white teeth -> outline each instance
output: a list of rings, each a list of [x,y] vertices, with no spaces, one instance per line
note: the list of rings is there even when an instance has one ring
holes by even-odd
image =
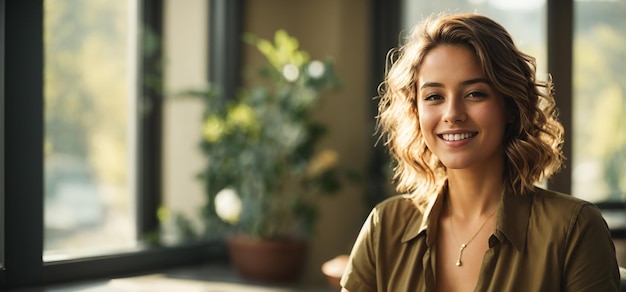
[[[460,134],[442,134],[442,138],[447,141],[457,141],[467,139],[473,137],[473,134],[471,133],[462,133]]]

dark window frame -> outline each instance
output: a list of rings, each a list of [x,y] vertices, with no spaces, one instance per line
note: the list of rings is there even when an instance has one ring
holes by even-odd
[[[572,114],[573,108],[573,75],[572,71],[573,61],[573,34],[574,24],[573,19],[574,9],[574,5],[573,1],[563,1],[547,0],[547,69],[552,76],[555,87],[557,93],[555,97],[559,111],[559,119],[565,129],[563,151],[565,157],[572,157],[572,134],[573,118]],[[548,182],[549,188],[567,194],[571,194],[572,188],[572,169],[571,158],[565,161],[564,167],[560,172],[555,174]]]
[[[3,117],[0,129],[3,141],[0,156],[3,189],[0,198],[4,200],[3,216],[0,220],[4,229],[4,251],[5,257],[0,270],[0,289],[39,286],[62,282],[111,277],[147,272],[170,267],[207,262],[223,262],[227,260],[227,253],[223,241],[191,243],[183,246],[149,248],[141,251],[63,261],[43,262],[43,212],[44,208],[43,183],[43,45],[43,1],[0,1],[0,79],[0,107]],[[140,133],[138,198],[138,235],[155,230],[158,226],[156,210],[161,201],[161,189],[159,185],[161,169],[161,97],[158,88],[145,88],[140,88],[143,101],[151,103],[151,112],[139,117]],[[220,76],[224,79],[209,81],[224,83],[221,87],[232,91],[238,82],[239,38],[223,36],[240,35],[242,1],[210,0],[210,60],[225,60],[217,65],[208,63],[213,76]],[[142,24],[157,34],[162,34],[163,0],[142,0],[141,4]],[[162,79],[160,67],[160,52],[141,61],[140,69]],[[212,44],[219,44],[217,50]]]
[[[5,207],[5,161],[5,123],[4,118],[0,119],[0,213],[4,213]],[[5,45],[0,45],[0,115],[4,117],[5,107],[5,100],[4,96],[5,88],[4,84],[5,80],[4,68],[5,68]],[[5,11],[5,2],[0,0],[0,44],[4,44],[5,42],[5,19],[4,15]],[[5,259],[4,253],[5,239],[5,234],[4,230],[0,229],[0,268],[3,267]],[[5,220],[4,216],[0,216],[0,228],[4,228],[5,224]],[[0,275],[0,283],[2,282],[2,278]]]
[[[370,0],[372,25],[372,36],[370,45],[372,49],[371,58],[372,70],[369,77],[372,85],[372,96],[377,96],[378,85],[383,81],[386,64],[386,57],[389,50],[398,46],[401,42],[400,36],[402,15],[402,4],[403,0]],[[373,135],[370,141],[375,146],[371,149],[367,173],[369,178],[366,190],[366,200],[368,208],[372,208],[377,204],[389,196],[388,190],[389,180],[387,169],[390,167],[390,158],[382,142],[378,142],[378,135]],[[376,123],[375,117],[378,115],[378,99],[372,99],[370,105],[371,129],[375,131]]]
[[[139,134],[137,155],[138,181],[137,200],[142,203],[137,205],[137,222],[138,237],[143,233],[158,230],[159,222],[155,211],[162,202],[161,197],[162,190],[160,184],[155,182],[159,181],[162,164],[161,154],[162,150],[161,136],[162,124],[162,102],[163,82],[153,82],[145,79],[158,80],[163,80],[163,36],[163,0],[140,0],[140,45],[141,61],[139,67],[141,73],[138,77],[139,89],[138,96],[144,112],[140,111],[138,115]],[[156,46],[150,46],[150,51],[141,43],[154,39],[148,38],[147,34],[159,40],[160,44]],[[150,194],[160,194],[155,196]]]

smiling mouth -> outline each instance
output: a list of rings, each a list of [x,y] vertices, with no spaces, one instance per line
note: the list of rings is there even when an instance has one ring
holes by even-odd
[[[476,133],[461,133],[457,134],[443,134],[439,135],[443,140],[448,141],[458,141],[468,139],[476,136],[478,134]]]

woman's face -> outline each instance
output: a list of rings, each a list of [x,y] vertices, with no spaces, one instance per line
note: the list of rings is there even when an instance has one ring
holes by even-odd
[[[430,50],[425,56],[417,77],[417,95],[420,126],[427,145],[448,169],[470,169],[479,170],[486,167],[501,166],[504,158],[503,140],[507,119],[504,99],[493,87],[484,74],[478,59],[470,49],[457,45],[440,45]]]

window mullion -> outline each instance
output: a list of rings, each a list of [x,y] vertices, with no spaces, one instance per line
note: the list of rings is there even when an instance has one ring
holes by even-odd
[[[139,43],[140,65],[140,70],[138,71],[139,89],[138,125],[139,129],[137,172],[138,183],[137,194],[137,234],[140,240],[144,234],[157,231],[159,224],[156,212],[161,202],[161,167],[162,143],[161,139],[162,123],[163,77],[163,7],[163,0],[140,0],[141,12],[140,29],[142,36]],[[158,45],[147,45],[146,41],[157,41]]]
[[[209,55],[210,53],[208,66],[209,76],[208,81],[219,86],[224,96],[229,97],[233,97],[240,82],[239,75],[242,29],[240,20],[243,10],[243,5],[241,0],[211,0],[209,9],[211,22],[209,26]]]
[[[566,158],[570,158],[565,161],[565,167],[551,178],[548,184],[551,189],[571,195],[571,185],[572,165],[571,161],[572,153],[572,113],[573,109],[572,92],[573,87],[572,83],[573,19],[573,1],[563,1],[547,0],[547,47],[548,71],[552,76],[556,92],[555,97],[559,111],[559,119],[565,130],[564,138],[566,142],[563,146],[563,152]]]
[[[5,185],[5,269],[6,287],[38,284],[42,277],[43,221],[43,74],[43,1],[5,1],[5,14],[5,108],[4,114],[5,124]]]

